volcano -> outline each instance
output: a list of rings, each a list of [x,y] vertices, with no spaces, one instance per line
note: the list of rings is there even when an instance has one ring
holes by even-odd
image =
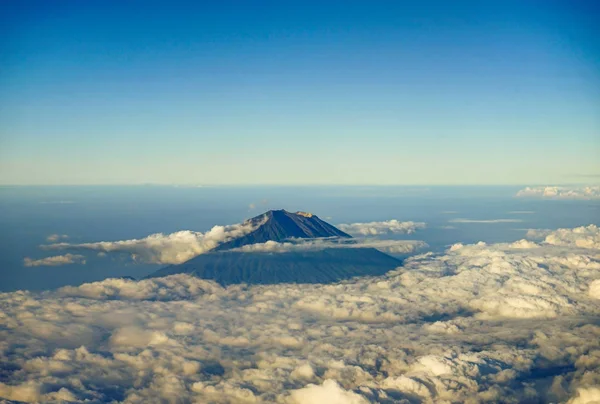
[[[326,248],[303,250],[293,249],[281,252],[259,251],[252,249],[248,252],[242,250],[255,246],[262,246],[266,243],[285,243],[291,245],[312,242],[317,246],[319,241],[342,241],[347,246],[353,243],[353,237],[308,212],[290,212],[283,210],[272,210],[246,221],[254,226],[254,230],[244,235],[220,244],[210,252],[195,257],[183,263],[163,268],[148,276],[150,278],[185,273],[201,278],[214,280],[223,285],[242,283],[253,284],[298,283],[330,283],[357,276],[374,275],[381,275],[399,266],[401,261],[374,248],[341,248],[331,247],[332,243],[328,243]]]

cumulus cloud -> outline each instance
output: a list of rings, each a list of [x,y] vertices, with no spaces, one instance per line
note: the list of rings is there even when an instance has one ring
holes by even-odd
[[[291,397],[294,403],[301,404],[327,403],[330,404],[368,404],[368,401],[363,397],[353,392],[344,390],[335,380],[325,380],[322,385],[309,385],[301,389],[296,390],[291,393]]]
[[[86,264],[85,256],[68,253],[64,255],[52,256],[41,259],[36,260],[28,257],[24,258],[24,266],[28,267],[45,266],[58,266],[72,264]]]
[[[235,252],[239,251],[244,252],[257,252],[282,253],[300,251],[313,251],[331,248],[374,248],[391,253],[410,253],[429,246],[425,242],[416,240],[390,240],[368,239],[353,239],[327,238],[325,239],[301,239],[285,242],[268,241],[264,243],[253,244],[230,250],[230,251]]]
[[[587,226],[583,226],[571,229],[559,229],[555,230],[541,229],[529,229],[526,234],[526,237],[532,239],[543,239],[544,243],[557,246],[575,247],[582,248],[600,249],[600,228],[597,226],[592,224]]]
[[[184,262],[196,256],[212,250],[220,244],[252,232],[264,223],[254,223],[249,221],[239,224],[224,226],[214,226],[210,231],[203,233],[186,230],[168,234],[158,233],[150,235],[144,238],[118,241],[106,241],[76,244],[72,243],[58,243],[41,246],[49,250],[89,250],[107,253],[122,253],[129,254],[133,260],[147,263],[166,264],[176,264]]]
[[[333,284],[234,285],[227,288],[183,274],[138,281],[113,279],[45,292],[17,291],[0,295],[0,399],[28,402],[192,402],[235,403],[270,402],[288,404],[309,402],[342,403],[430,403],[529,402],[590,403],[597,401],[600,378],[600,302],[597,295],[600,278],[600,249],[579,247],[578,237],[587,243],[590,229],[560,233],[566,241],[558,243],[524,241],[495,244],[456,244],[443,253],[427,253],[408,258],[402,267],[383,276],[360,278]]]
[[[519,197],[547,198],[552,199],[600,199],[600,186],[590,185],[592,186],[551,186],[527,187],[517,192],[516,196]]]
[[[68,235],[62,234],[64,235],[56,234],[51,234],[45,239],[49,242],[55,242],[60,240],[61,239],[68,239],[69,237]]]
[[[459,218],[455,218],[457,219],[452,219],[447,222],[454,223],[516,223],[521,222],[524,220],[518,219],[475,219]]]
[[[425,228],[426,224],[422,222],[405,221],[404,222],[394,219],[392,220],[377,222],[358,223],[346,224],[341,224],[337,226],[339,229],[347,233],[368,236],[387,234],[412,234],[417,230]]]

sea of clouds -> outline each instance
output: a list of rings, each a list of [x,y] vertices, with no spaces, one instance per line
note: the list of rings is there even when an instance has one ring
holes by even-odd
[[[535,234],[537,241],[523,240],[514,243],[453,245],[443,254],[428,253],[409,258],[402,267],[381,277],[361,278],[330,285],[287,284],[263,286],[234,285],[225,289],[213,282],[182,275],[140,281],[113,279],[38,293],[23,291],[0,294],[0,398],[21,402],[230,403],[346,404],[351,403],[522,403],[557,402],[573,404],[597,403],[600,398],[600,228],[591,226]]]

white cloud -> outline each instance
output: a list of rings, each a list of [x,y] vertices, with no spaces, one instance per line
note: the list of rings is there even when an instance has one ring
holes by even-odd
[[[459,218],[455,218],[457,219],[452,219],[447,222],[454,223],[516,223],[521,222],[524,220],[518,219],[475,219]]]
[[[392,220],[377,222],[358,223],[346,224],[341,224],[337,226],[340,230],[350,234],[356,234],[368,236],[387,234],[412,234],[417,230],[425,228],[426,224],[422,222],[416,222],[410,221],[402,222],[394,219]]]
[[[28,267],[45,266],[58,266],[72,264],[86,264],[85,256],[68,253],[64,255],[52,256],[41,259],[35,260],[28,257],[24,258],[24,266]]]
[[[596,404],[600,403],[600,387],[591,387],[589,388],[585,388],[579,389],[575,398],[569,400],[568,404]]]
[[[301,389],[292,391],[291,396],[293,402],[299,404],[313,404],[317,403],[338,404],[368,404],[368,401],[363,397],[351,391],[347,391],[340,387],[336,381],[332,380],[325,380],[322,385],[315,385],[311,384]]]
[[[552,199],[600,199],[600,186],[589,185],[591,186],[551,186],[527,187],[517,192],[516,196],[520,197],[547,198]]]
[[[45,239],[49,242],[55,242],[61,239],[68,239],[69,237],[68,235],[62,234],[64,235],[56,234],[51,234]]]
[[[230,251],[253,252],[284,253],[298,251],[312,251],[321,250],[329,248],[374,248],[391,253],[410,253],[420,249],[428,247],[428,245],[422,241],[414,240],[389,240],[367,239],[343,239],[299,239],[288,242],[284,242],[268,241],[264,243],[253,244],[230,250]]]
[[[259,227],[263,223],[253,223],[248,221],[240,224],[224,226],[215,226],[209,231],[205,233],[190,231],[181,231],[169,234],[153,234],[141,239],[114,241],[107,241],[77,244],[69,243],[60,243],[44,245],[41,248],[56,250],[92,250],[107,253],[128,253],[134,260],[147,263],[166,264],[176,264],[181,263],[213,249],[222,243],[249,233]]]
[[[0,294],[0,398],[29,402],[172,402],[174,398],[182,402],[248,403],[257,402],[299,403],[308,402],[343,403],[440,402],[536,402],[589,403],[597,400],[600,381],[600,299],[596,296],[600,274],[600,249],[579,247],[595,230],[587,226],[585,231],[562,229],[558,244],[535,242],[458,244],[441,254],[426,253],[406,259],[404,266],[381,277],[367,277],[329,285],[293,284],[221,287],[215,283],[181,274],[138,281],[114,279],[39,293],[23,291]]]
[[[532,239],[544,239],[544,243],[557,246],[575,247],[582,248],[600,249],[600,228],[597,226],[592,224],[587,226],[583,226],[571,229],[559,229],[555,230],[541,229],[529,229],[527,232],[526,237]]]

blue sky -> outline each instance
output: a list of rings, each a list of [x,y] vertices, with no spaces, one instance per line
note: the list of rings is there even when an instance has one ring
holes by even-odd
[[[0,29],[4,39],[0,44],[0,184],[125,184],[148,183],[223,184],[525,184],[598,182],[600,173],[600,43],[597,2],[593,1],[319,2],[304,1],[186,2],[28,1],[0,3]]]

